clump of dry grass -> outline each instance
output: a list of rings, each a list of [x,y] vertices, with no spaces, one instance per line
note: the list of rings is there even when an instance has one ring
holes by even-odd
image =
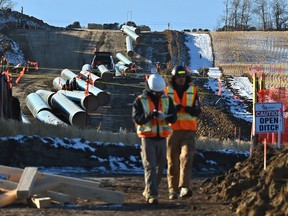
[[[250,148],[252,143],[251,141],[233,140],[226,139],[226,140],[213,139],[205,137],[199,137],[196,142],[197,148],[197,149],[208,150],[230,149],[233,150],[241,151],[246,152],[244,151],[249,151]]]

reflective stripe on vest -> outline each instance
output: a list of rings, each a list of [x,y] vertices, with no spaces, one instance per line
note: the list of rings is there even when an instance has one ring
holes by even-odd
[[[179,112],[177,114],[177,120],[174,124],[170,125],[173,130],[189,130],[196,131],[197,129],[197,118],[193,116],[186,112],[184,108],[181,108]],[[166,89],[166,93],[172,98],[175,104],[180,104],[184,107],[188,106],[192,107],[195,103],[196,95],[197,91],[196,87],[192,86],[190,86],[183,94],[181,102],[180,99],[177,93],[177,91],[168,86]]]
[[[171,128],[165,120],[160,121],[155,118],[153,118],[148,122],[144,125],[136,125],[137,129],[137,133],[140,138],[147,137],[156,137],[158,133],[160,137],[168,137],[171,132]],[[151,99],[145,96],[139,96],[141,102],[143,107],[143,111],[146,116],[155,109],[155,106]],[[169,104],[169,99],[167,95],[163,95],[162,94],[160,102],[159,100],[158,110],[163,112],[164,114],[168,114]]]

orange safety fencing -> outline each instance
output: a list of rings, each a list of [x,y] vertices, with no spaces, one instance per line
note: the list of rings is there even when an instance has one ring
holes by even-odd
[[[270,88],[272,89],[259,90],[257,94],[257,102],[261,103],[276,102],[281,102],[283,103],[283,107],[284,127],[284,131],[281,135],[281,143],[285,145],[288,145],[288,90],[281,88],[278,89],[274,88]],[[269,133],[265,134],[258,134],[258,142],[264,143],[265,138],[268,144],[274,144],[278,143],[278,133]]]

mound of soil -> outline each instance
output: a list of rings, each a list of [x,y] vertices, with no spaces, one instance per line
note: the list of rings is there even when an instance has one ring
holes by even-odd
[[[218,200],[222,200],[225,202],[229,202],[233,211],[236,211],[237,215],[250,216],[266,215],[277,216],[288,215],[288,181],[287,183],[288,175],[288,148],[280,151],[268,146],[267,149],[267,166],[265,171],[264,168],[264,147],[261,145],[254,149],[251,157],[243,162],[236,165],[234,169],[230,170],[222,176],[218,176],[209,181],[205,182],[202,186],[202,190],[207,194],[210,194],[212,199]]]

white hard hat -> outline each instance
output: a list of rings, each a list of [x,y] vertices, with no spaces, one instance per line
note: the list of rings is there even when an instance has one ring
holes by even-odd
[[[90,64],[85,64],[84,66],[83,64],[82,71],[92,71],[92,68]]]
[[[155,92],[163,92],[166,86],[165,80],[164,79],[161,75],[157,74],[154,74],[150,75],[148,79],[148,83],[149,89]]]

